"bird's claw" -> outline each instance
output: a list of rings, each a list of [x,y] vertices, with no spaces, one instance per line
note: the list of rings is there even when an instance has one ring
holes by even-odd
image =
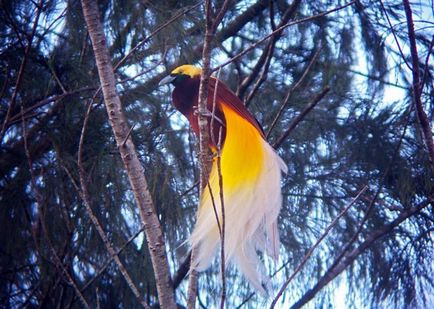
[[[199,109],[197,106],[193,106],[193,114],[196,116],[200,116],[209,117],[207,118],[215,119],[220,125],[225,126],[224,122],[214,113],[213,113],[206,108],[203,110],[199,111]]]

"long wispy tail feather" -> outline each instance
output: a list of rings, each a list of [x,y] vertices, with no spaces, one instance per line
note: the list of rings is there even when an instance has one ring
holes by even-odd
[[[235,263],[244,275],[257,290],[264,292],[263,286],[268,284],[269,279],[265,274],[264,268],[256,251],[260,250],[277,261],[279,253],[279,235],[277,225],[277,219],[282,203],[281,188],[281,171],[286,173],[287,167],[271,146],[263,139],[260,132],[251,124],[229,107],[222,105],[226,121],[226,138],[220,155],[225,213],[225,261]],[[196,257],[193,264],[197,271],[202,271],[209,267],[219,247],[220,237],[215,213],[210,192],[211,190],[220,222],[222,221],[219,179],[217,165],[217,159],[215,157],[209,179],[209,187],[205,188],[202,196],[197,218],[197,222],[190,239],[191,245],[197,249]]]

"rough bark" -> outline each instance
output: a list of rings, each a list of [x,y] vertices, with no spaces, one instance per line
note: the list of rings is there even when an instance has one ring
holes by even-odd
[[[84,16],[92,43],[99,75],[103,92],[104,100],[108,115],[123,162],[126,169],[136,202],[139,206],[140,216],[143,223],[155,276],[160,306],[163,308],[176,308],[174,300],[174,293],[170,279],[168,262],[165,250],[165,245],[161,229],[144,174],[144,170],[138,158],[132,139],[128,136],[129,128],[115,87],[116,83],[103,29],[99,17],[98,7],[96,2],[91,0],[81,0]]]
[[[212,23],[210,14],[211,6],[210,0],[205,2],[206,20],[206,24],[205,35],[202,54],[203,65],[200,80],[198,104],[199,145],[200,186],[200,194],[201,196],[207,183],[209,175],[210,157],[208,147],[210,138],[208,132],[208,121],[206,117],[207,109],[208,85],[210,73],[210,63],[211,43],[213,36],[211,29]],[[194,263],[191,263],[190,268],[187,307],[190,308],[194,308],[196,300],[198,275],[194,267]],[[196,254],[196,247],[192,248],[191,260],[194,261]]]
[[[212,48],[212,44],[215,37],[216,31],[226,12],[229,4],[227,0],[223,2],[217,13],[213,16],[211,0],[207,0],[205,4],[206,24],[204,42],[202,52],[202,72],[200,80],[198,99],[198,114],[199,136],[199,147],[200,185],[201,195],[208,181],[211,163],[211,157],[209,151],[209,143],[210,137],[208,131],[208,120],[206,116],[209,112],[207,107],[209,78],[211,74],[210,65],[210,60]],[[190,272],[187,308],[195,308],[195,303],[197,291],[197,274],[194,268],[194,263],[190,264]],[[225,296],[224,271],[222,271],[223,279],[223,288],[221,306],[223,309]],[[192,247],[191,259],[194,260],[196,248]],[[222,255],[222,264],[224,268],[224,255]],[[222,245],[223,247],[223,238]]]

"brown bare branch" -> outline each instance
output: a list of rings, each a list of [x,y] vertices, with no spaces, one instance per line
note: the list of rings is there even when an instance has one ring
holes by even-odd
[[[283,30],[288,27],[316,19],[332,13],[343,9],[354,4],[356,2],[351,0],[351,2],[327,11],[312,16],[289,22],[282,26],[278,28],[274,31],[252,44],[247,48],[230,59],[222,64],[212,69],[212,72],[216,71],[221,68],[231,63],[241,57],[272,37],[277,33]]]
[[[165,244],[159,221],[153,205],[152,198],[144,175],[144,171],[136,152],[134,143],[131,138],[128,138],[124,146],[120,146],[128,133],[128,124],[122,108],[120,100],[115,87],[116,83],[103,29],[99,17],[98,7],[96,2],[89,0],[81,0],[82,7],[89,34],[91,39],[99,76],[101,82],[104,99],[109,118],[122,159],[127,172],[134,196],[139,209],[140,216],[145,228],[145,233],[154,271],[156,282],[160,306],[171,309],[176,307],[172,285],[170,278],[168,261],[165,251]]]
[[[277,302],[284,292],[288,285],[297,274],[301,270],[305,264],[310,258],[313,252],[316,248],[329,233],[334,226],[335,226],[338,221],[352,206],[368,188],[367,185],[362,188],[354,199],[337,215],[325,230],[321,236],[316,242],[308,251],[302,260],[300,264],[299,264],[291,275],[282,286],[277,294],[273,300],[271,304],[270,309],[274,308]]]
[[[198,3],[192,6],[182,10],[178,13],[176,14],[166,22],[158,26],[158,27],[142,40],[123,57],[114,67],[114,71],[116,71],[129,57],[135,53],[135,51],[157,34],[162,30],[187,13],[192,10],[196,8],[201,4],[202,4],[202,1],[199,1]]]
[[[414,27],[411,7],[408,0],[403,0],[404,8],[406,14],[408,31],[408,35],[410,43],[410,47],[412,62],[413,91],[413,98],[416,110],[423,134],[425,143],[427,148],[431,164],[432,171],[434,172],[434,142],[432,134],[432,129],[430,126],[430,122],[424,110],[421,98],[421,90],[423,85],[420,79],[419,70],[419,61],[416,40]]]
[[[15,105],[16,100],[21,84],[24,74],[24,69],[25,69],[28,57],[36,31],[40,15],[42,11],[41,5],[42,7],[43,0],[40,0],[37,6],[36,14],[32,29],[30,34],[27,38],[27,45],[24,52],[24,57],[21,63],[18,74],[14,89],[5,117],[3,121],[2,127],[0,131],[0,145],[1,145],[5,134],[11,113]]]
[[[283,112],[288,104],[291,97],[293,93],[301,84],[305,79],[313,65],[316,61],[319,55],[320,51],[320,49],[318,49],[318,50],[314,55],[312,59],[304,70],[303,74],[302,75],[299,79],[288,91],[283,101],[277,114],[273,120],[266,134],[266,138],[268,138],[271,132],[277,123]]]
[[[221,241],[221,267],[222,285],[221,298],[220,309],[224,309],[226,294],[226,288],[225,265],[225,231],[226,227],[225,220],[225,208],[224,197],[223,182],[223,178],[221,168],[221,156],[222,142],[221,144],[222,127],[220,127],[219,134],[219,141],[217,145],[217,149],[218,153],[217,158],[217,166],[219,182],[219,194],[220,200],[222,221],[220,237]]]
[[[89,118],[93,104],[93,99],[89,101],[84,120],[79,141],[78,158],[78,165],[80,184],[80,190],[79,192],[84,204],[86,212],[102,240],[110,256],[115,262],[130,289],[141,305],[145,308],[149,308],[149,307],[144,300],[124,265],[117,254],[115,249],[110,242],[107,235],[93,211],[91,205],[91,201],[90,194],[88,190],[88,179],[83,163],[83,151],[84,139],[88,124]],[[130,136],[128,134],[125,140]]]
[[[429,205],[433,205],[434,203],[432,198],[414,207],[406,209],[400,213],[396,219],[389,223],[384,224],[381,228],[368,235],[365,240],[355,249],[345,255],[341,262],[334,267],[329,269],[321,278],[316,285],[302,296],[296,303],[291,306],[291,309],[300,308],[309,302],[316,294],[320,290],[340,274],[344,270],[355,261],[357,257],[371,247],[374,242],[392,232],[398,226],[407,219],[417,214]]]
[[[191,251],[189,251],[186,258],[184,260],[179,267],[172,279],[173,284],[173,288],[176,289],[180,284],[187,274],[189,270],[190,266],[191,258]]]
[[[203,62],[199,88],[198,101],[198,114],[199,136],[199,150],[200,178],[200,183],[201,195],[208,182],[209,174],[208,170],[210,165],[211,159],[209,152],[209,143],[208,120],[205,115],[208,113],[207,104],[209,79],[211,74],[210,67],[210,59],[212,48],[212,43],[215,37],[215,33],[218,26],[225,14],[228,7],[228,1],[226,0],[225,1],[214,19],[212,15],[212,5],[211,0],[205,0],[205,7],[206,24],[202,56],[202,60]],[[197,274],[194,268],[194,263],[191,263],[190,268],[187,308],[194,308],[197,294]],[[196,248],[192,248],[192,256],[191,258],[194,262]]]
[[[278,138],[276,142],[274,142],[273,146],[275,149],[279,148],[292,131],[304,118],[322,99],[330,90],[330,89],[327,85],[320,93],[316,95],[312,101],[308,104],[306,106],[292,121],[289,125],[288,129]]]
[[[252,83],[262,69],[262,73],[260,77],[257,81],[253,89],[249,94],[244,102],[247,106],[256,91],[262,83],[265,80],[274,50],[275,45],[281,36],[283,32],[284,28],[280,28],[284,25],[293,17],[298,7],[302,0],[294,0],[284,13],[282,19],[276,27],[273,14],[272,13],[272,7],[270,7],[270,21],[273,30],[273,34],[271,39],[267,46],[262,53],[261,56],[252,70],[249,74],[243,81],[238,89],[237,94],[242,99],[247,89]],[[282,29],[279,31],[275,30],[278,28]]]
[[[406,57],[405,57],[401,47],[395,30],[392,24],[386,9],[382,0],[380,0],[380,3],[387,20],[388,23],[396,44],[397,46],[402,59],[408,68],[411,70],[411,66],[410,65],[407,61]]]
[[[216,220],[219,232],[220,240],[221,271],[222,281],[222,286],[220,308],[223,309],[224,307],[226,295],[226,288],[225,265],[225,251],[224,247],[225,239],[225,210],[224,201],[223,182],[223,178],[221,170],[221,162],[222,140],[222,128],[220,125],[219,132],[218,141],[215,141],[215,137],[214,134],[211,134],[211,140],[214,146],[216,144],[217,152],[216,151],[217,159],[217,167],[219,186],[219,197],[221,209],[221,221],[220,221],[218,212],[210,185],[208,180],[208,187]],[[217,99],[217,95],[218,91],[219,81],[221,70],[219,70],[216,77],[216,83],[214,89],[213,98],[212,113],[210,125],[210,131],[214,133],[214,124]]]
[[[214,35],[212,32],[211,0],[206,0],[205,5],[206,25],[204,42],[202,54],[203,65],[200,80],[198,99],[198,114],[199,136],[199,156],[200,178],[200,196],[206,186],[209,175],[208,168],[210,161],[210,156],[208,150],[209,141],[208,126],[208,121],[205,115],[207,110],[208,83],[210,75],[209,69],[210,63],[211,43]],[[194,262],[190,263],[190,269],[189,282],[187,296],[187,308],[195,308],[197,292],[197,286],[198,274],[194,267]],[[197,248],[192,247],[191,260],[195,260]]]

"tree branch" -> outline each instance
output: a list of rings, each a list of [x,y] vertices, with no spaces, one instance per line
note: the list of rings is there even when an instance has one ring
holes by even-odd
[[[208,85],[210,73],[209,71],[210,65],[211,44],[214,34],[212,31],[212,15],[211,0],[205,0],[205,13],[206,19],[205,34],[202,55],[203,66],[200,81],[198,99],[198,115],[199,137],[199,156],[200,178],[200,196],[202,196],[204,188],[205,188],[208,180],[209,174],[210,157],[209,152],[209,142],[208,121],[206,116],[207,110]],[[195,308],[197,292],[197,286],[198,274],[195,269],[194,261],[196,257],[196,248],[192,246],[189,281],[187,297],[187,308]]]
[[[279,148],[292,131],[304,118],[322,99],[329,91],[331,89],[327,86],[318,94],[314,98],[292,121],[289,125],[288,129],[285,131],[277,141],[272,144],[275,149]]]
[[[147,304],[134,283],[126,268],[120,259],[115,249],[110,242],[108,237],[91,207],[91,196],[88,190],[88,181],[83,163],[83,151],[84,139],[90,115],[95,97],[89,101],[87,110],[86,111],[79,141],[78,158],[78,165],[80,184],[81,189],[79,192],[85,206],[85,209],[93,224],[104,244],[110,256],[115,262],[118,268],[132,292],[140,303],[144,308],[150,308]],[[129,134],[128,134],[124,141],[128,140]],[[96,96],[98,92],[94,94]]]
[[[270,22],[274,33],[267,47],[265,48],[255,66],[250,74],[244,79],[237,92],[237,95],[241,98],[243,98],[246,91],[260,71],[262,70],[262,74],[256,83],[253,89],[248,96],[245,104],[247,105],[253,95],[265,79],[267,74],[271,59],[273,55],[275,45],[281,36],[284,29],[283,28],[279,31],[277,31],[275,26],[272,12],[270,7]],[[292,18],[302,0],[294,0],[285,12],[280,22],[277,26],[277,28],[280,28],[288,22]]]
[[[30,34],[27,39],[28,42],[24,53],[24,57],[21,63],[18,74],[14,89],[11,100],[8,107],[0,132],[0,145],[2,144],[5,133],[6,133],[7,125],[8,124],[12,109],[14,108],[19,89],[20,89],[22,80],[24,75],[24,71],[32,44],[33,39],[35,35],[38,24],[39,19],[42,9],[43,0],[40,0],[36,7],[37,7],[36,14],[32,29]]]
[[[416,214],[429,205],[434,203],[432,198],[414,207],[402,211],[398,217],[390,223],[386,224],[382,227],[366,237],[365,241],[346,255],[339,264],[327,270],[327,271],[321,278],[315,286],[307,292],[295,303],[291,307],[291,309],[300,308],[309,302],[316,294],[320,290],[340,274],[344,270],[353,263],[355,259],[369,248],[377,240],[390,233],[405,220]]]
[[[419,61],[414,27],[411,8],[410,4],[408,0],[403,0],[404,7],[407,20],[408,34],[410,44],[410,48],[412,60],[413,91],[413,97],[419,121],[422,128],[424,139],[428,152],[431,164],[432,171],[434,172],[434,142],[432,134],[432,130],[430,126],[430,122],[423,108],[421,97],[421,90],[423,86],[420,79],[419,70]]]
[[[328,234],[338,221],[352,206],[368,188],[366,184],[359,192],[355,198],[339,213],[327,227],[321,236],[316,242],[308,251],[304,257],[302,261],[297,267],[292,274],[286,281],[282,286],[277,294],[273,300],[271,304],[270,309],[274,308],[277,302],[282,295],[284,291],[288,285],[309,259],[316,248]]]
[[[316,61],[319,55],[320,49],[318,49],[318,50],[314,55],[312,59],[304,70],[303,74],[302,75],[296,83],[290,88],[285,97],[277,114],[273,120],[266,134],[266,138],[268,139],[271,132],[277,123],[277,122],[288,104],[291,97],[293,93],[301,84],[305,79],[310,71],[311,68]]]
[[[124,165],[126,169],[135,199],[138,206],[141,219],[144,225],[147,242],[153,266],[156,282],[160,306],[169,309],[176,308],[174,297],[174,293],[170,279],[168,262],[165,250],[165,244],[159,221],[156,213],[144,174],[144,170],[137,155],[134,144],[131,138],[128,138],[124,146],[120,146],[128,133],[128,124],[122,108],[120,100],[115,87],[116,83],[103,29],[99,17],[98,7],[96,2],[91,0],[81,0],[84,16],[92,43],[99,76],[101,83],[106,107],[114,134]]]
[[[199,136],[199,145],[200,185],[200,194],[202,197],[203,191],[207,186],[209,175],[209,167],[211,163],[211,157],[209,151],[209,141],[210,139],[208,127],[208,120],[206,116],[208,112],[207,102],[208,100],[208,86],[211,73],[210,66],[210,60],[212,48],[212,43],[218,26],[223,18],[228,6],[228,0],[225,0],[214,19],[213,17],[211,0],[205,0],[205,8],[206,24],[204,42],[202,53],[202,60],[203,62],[199,88],[198,101],[198,114]],[[191,263],[190,268],[190,272],[187,308],[195,308],[195,304],[197,292],[197,274],[194,268],[194,263]],[[196,248],[192,248],[191,260],[194,261]],[[224,301],[224,290],[222,293],[222,304]]]
[[[212,69],[212,72],[216,71],[225,66],[231,63],[241,57],[255,48],[259,45],[275,35],[275,33],[281,32],[283,30],[288,27],[298,24],[313,20],[343,9],[354,4],[356,2],[351,0],[351,2],[327,11],[312,16],[289,22],[283,25],[261,39],[252,44],[247,48],[230,59],[222,64]]]

